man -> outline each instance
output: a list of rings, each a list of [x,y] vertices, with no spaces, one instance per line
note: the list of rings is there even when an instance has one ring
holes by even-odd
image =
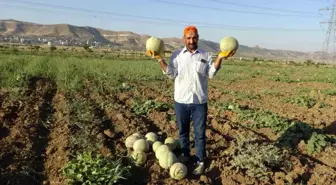
[[[204,160],[206,157],[206,134],[205,136],[208,106],[208,85],[207,78],[213,78],[221,67],[222,59],[233,55],[233,52],[228,53],[227,56],[220,54],[217,59],[213,62],[211,54],[198,48],[198,43],[199,37],[197,28],[193,26],[189,26],[184,29],[183,39],[185,46],[183,49],[175,51],[172,55],[168,64],[159,56],[154,56],[153,52],[152,57],[157,59],[164,74],[174,80],[174,107],[176,115],[176,119],[179,130],[179,138],[182,154],[179,158],[182,162],[188,161],[190,154],[190,143],[189,138],[190,126],[190,122],[192,119],[195,135],[196,165],[193,174],[198,175],[202,174],[204,171]]]

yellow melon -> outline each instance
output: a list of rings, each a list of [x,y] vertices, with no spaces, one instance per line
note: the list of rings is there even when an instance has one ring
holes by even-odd
[[[220,44],[220,48],[221,52],[225,53],[229,53],[231,51],[235,51],[235,52],[237,51],[239,47],[239,43],[237,39],[233,37],[225,37],[221,39]]]
[[[164,41],[157,37],[156,37],[153,36],[148,39],[147,38],[146,45],[146,51],[156,52],[154,53],[157,55],[162,54],[164,51]]]

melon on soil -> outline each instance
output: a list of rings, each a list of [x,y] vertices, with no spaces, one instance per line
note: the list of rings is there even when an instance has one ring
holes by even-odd
[[[146,134],[145,137],[146,138],[148,143],[152,146],[152,144],[158,140],[158,136],[153,132],[150,132]]]
[[[175,150],[178,144],[178,140],[176,140],[172,137],[169,137],[165,139],[164,144],[168,146],[172,151]]]
[[[149,150],[149,146],[148,142],[144,139],[139,139],[135,141],[133,145],[133,150],[136,151],[140,151],[147,152]]]
[[[139,139],[141,139],[141,137],[137,135],[131,135],[127,137],[125,141],[125,146],[128,148],[132,148],[134,144],[134,142],[138,140]]]
[[[187,168],[183,163],[177,162],[178,163],[174,163],[170,168],[170,172],[169,170],[170,177],[176,180],[180,180],[186,177],[187,173]]]
[[[159,164],[162,168],[167,169],[169,169],[173,164],[177,162],[177,158],[175,154],[173,152],[169,151],[165,153],[160,157],[159,162]]]
[[[163,146],[163,143],[159,141],[157,141],[153,143],[152,148],[155,153],[157,149],[157,148],[161,146],[162,144]]]
[[[145,152],[141,151],[134,151],[131,156],[132,156],[132,157],[134,161],[136,166],[141,166],[145,164],[147,160],[147,156]]]
[[[165,157],[166,153],[170,152],[170,148],[166,145],[164,144],[160,146],[156,149],[156,150],[155,154],[156,158],[160,160],[160,158]]]

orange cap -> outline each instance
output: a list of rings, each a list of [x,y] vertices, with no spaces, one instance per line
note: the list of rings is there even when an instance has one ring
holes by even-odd
[[[189,32],[193,32],[198,33],[198,31],[196,27],[194,26],[189,26],[185,28],[184,31],[184,35],[188,33]]]

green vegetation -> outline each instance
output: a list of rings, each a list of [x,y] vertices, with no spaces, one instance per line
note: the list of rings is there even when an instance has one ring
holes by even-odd
[[[121,159],[115,160],[111,160],[107,158],[100,155],[95,155],[90,152],[85,152],[81,154],[78,154],[75,159],[71,160],[62,170],[62,172],[68,179],[70,184],[81,184],[85,185],[94,184],[108,185],[117,184],[120,180],[125,179],[130,175],[130,166],[123,166]]]
[[[286,103],[291,103],[301,106],[307,107],[308,108],[312,108],[316,103],[317,105],[317,101],[318,101],[316,97],[310,96],[303,96],[299,97],[293,97],[287,98],[283,101]]]
[[[41,97],[41,107],[34,107],[39,117],[46,111],[48,115],[48,129],[52,130],[54,125],[63,121],[70,134],[66,148],[71,155],[78,154],[63,168],[62,173],[74,184],[111,184],[116,183],[130,175],[130,167],[113,158],[124,155],[122,140],[132,131],[144,131],[144,127],[162,131],[163,134],[173,134],[177,125],[158,125],[154,119],[164,119],[175,122],[172,103],[173,99],[173,81],[163,75],[158,63],[150,60],[141,53],[119,51],[115,53],[107,51],[98,52],[87,47],[79,49],[84,51],[75,51],[68,48],[40,48],[32,46],[23,50],[15,47],[0,47],[0,90],[4,92],[0,98],[0,106],[7,108],[1,117],[6,124],[25,119],[25,115],[21,115],[28,107],[22,108],[22,96],[30,98],[29,91],[43,91],[28,82],[35,77],[45,77],[56,85],[57,90],[56,94],[64,96],[64,102],[60,103],[61,108],[54,105],[47,106],[61,111],[44,110],[47,103],[57,101],[56,97]],[[261,61],[257,57],[254,61],[225,61],[216,78],[209,81],[209,120],[209,146],[211,155],[219,155],[223,153],[227,142],[234,146],[229,162],[219,162],[224,166],[230,163],[233,168],[251,177],[271,182],[275,171],[290,170],[288,155],[297,156],[298,149],[308,155],[313,157],[335,143],[334,134],[327,134],[322,129],[334,119],[330,113],[335,109],[336,69],[307,61],[303,64],[280,64],[273,61]],[[246,137],[239,137],[229,141],[223,136],[233,137],[246,130],[260,134],[266,140],[258,140]],[[167,114],[154,114],[159,118],[152,118],[146,113],[151,112],[163,112]],[[137,116],[147,117],[149,123],[144,123]],[[152,169],[149,165],[140,170]],[[317,95],[306,95],[316,91]]]
[[[158,102],[154,100],[149,100],[143,103],[137,103],[133,102],[132,111],[137,115],[147,115],[148,111],[151,110],[163,111],[167,111],[172,107],[168,104],[164,102]]]
[[[313,132],[313,133],[309,140],[308,141],[308,152],[309,154],[313,154],[322,152],[325,147],[329,144],[328,141],[329,140],[328,136],[324,135],[325,134],[320,134],[316,132]]]
[[[284,147],[290,149],[295,149],[298,143],[302,140],[308,143],[307,150],[310,154],[323,151],[326,146],[334,142],[329,135],[325,134],[322,130],[313,128],[306,123],[297,121],[292,121],[278,115],[270,111],[258,109],[251,109],[247,107],[243,107],[239,106],[236,102],[228,101],[230,102],[224,102],[214,105],[218,109],[220,114],[224,111],[229,110],[234,112],[238,114],[239,121],[241,122],[240,125],[251,128],[255,129],[266,128],[270,128],[274,132],[280,136],[275,143],[279,146]]]
[[[153,65],[153,61],[115,61],[95,59],[81,59],[73,57],[58,57],[36,56],[30,56],[0,55],[2,59],[0,66],[1,73],[0,76],[0,87],[7,88],[12,88],[17,87],[24,81],[26,76],[44,76],[52,79],[56,82],[58,89],[67,92],[84,91],[87,80],[89,79],[93,89],[99,92],[112,91],[124,82],[153,81],[161,81],[166,79],[162,74],[158,65]]]
[[[279,170],[284,167],[287,171],[291,168],[291,164],[288,160],[288,156],[284,150],[282,150],[274,145],[273,144],[261,143],[256,142],[255,139],[249,138],[240,134],[237,138],[237,143],[234,147],[234,149],[231,155],[232,159],[230,162],[233,168],[244,170],[246,170],[246,173],[248,176],[258,178],[267,182],[269,182],[271,177],[272,173],[275,169]]]

